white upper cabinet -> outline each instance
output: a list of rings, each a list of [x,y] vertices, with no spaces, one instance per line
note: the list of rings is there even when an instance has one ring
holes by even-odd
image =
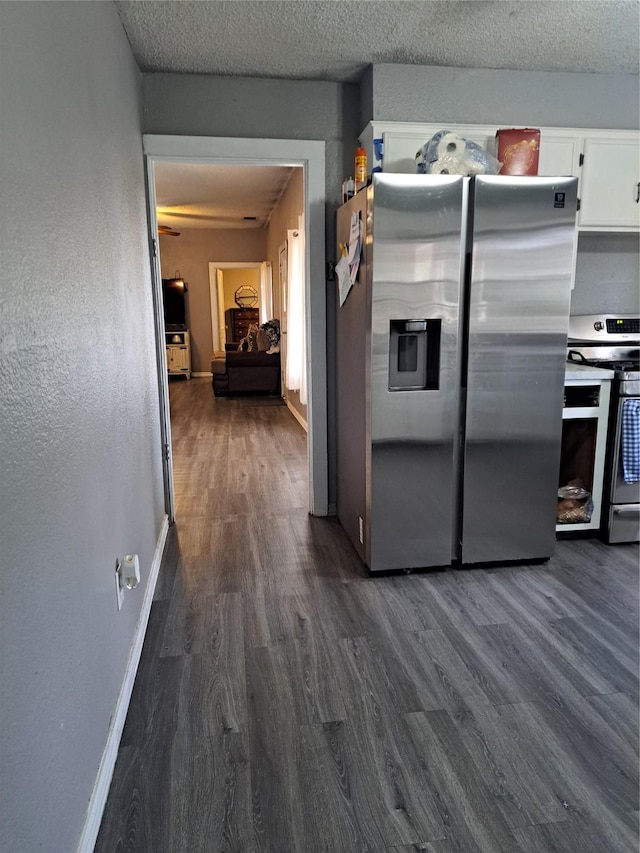
[[[398,173],[417,173],[416,155],[435,133],[441,130],[450,130],[458,135],[475,142],[491,153],[495,153],[495,127],[475,125],[445,125],[426,123],[383,122],[370,122],[360,136],[360,142],[367,150],[369,172],[381,163],[375,159],[373,138],[382,139],[384,153],[382,165],[383,172]]]
[[[579,136],[560,135],[542,130],[541,135],[538,171],[538,175],[547,177],[564,176],[579,177],[581,140]]]
[[[586,137],[584,141],[581,189],[581,207],[579,213],[578,223],[581,230],[600,230],[633,231],[640,229],[640,156],[639,135],[635,133],[625,133],[621,131],[613,137]]]
[[[383,160],[383,171],[397,173],[416,173],[417,169],[416,162],[416,155],[423,145],[429,138],[420,133],[386,132],[382,134],[384,155]]]
[[[627,232],[640,230],[640,135],[637,131],[542,127],[538,173],[542,176],[573,176],[579,179],[579,196],[581,204],[576,225],[580,231],[598,231]],[[360,137],[361,143],[367,148],[370,168],[381,165],[374,158],[373,138],[383,139],[382,171],[398,173],[416,173],[416,154],[437,130],[447,129],[479,144],[491,153],[496,153],[495,136],[497,127],[490,125],[444,125],[429,123],[374,122],[367,125]]]

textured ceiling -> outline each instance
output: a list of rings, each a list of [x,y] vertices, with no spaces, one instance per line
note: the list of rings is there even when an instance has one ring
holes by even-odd
[[[147,71],[340,81],[356,81],[369,64],[390,63],[524,70],[637,73],[639,64],[639,0],[578,0],[574,2],[526,0],[487,2],[483,0],[427,0],[423,2],[374,0],[217,0],[151,0],[116,0],[116,5],[140,69]],[[156,165],[156,191],[160,207],[158,223],[179,230],[214,227],[263,227],[290,176],[290,169],[160,163]],[[256,216],[256,221],[246,221],[244,216]]]
[[[267,224],[272,212],[288,182],[294,167],[253,166],[249,165],[239,167],[210,164],[190,163],[176,163],[161,161],[154,164],[158,225],[171,227],[180,232],[187,229],[202,228],[260,228]],[[243,217],[257,217],[248,221]]]
[[[368,64],[391,63],[522,70],[637,73],[639,65],[639,0],[552,0],[548,2],[525,0],[490,2],[483,0],[439,0],[379,2],[375,0],[286,0],[217,0],[171,0],[167,2],[139,0],[115,2],[140,68],[145,71],[157,71],[343,81],[356,81]]]

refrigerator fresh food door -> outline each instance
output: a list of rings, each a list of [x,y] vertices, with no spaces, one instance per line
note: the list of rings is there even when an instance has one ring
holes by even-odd
[[[577,197],[577,178],[483,177],[475,178],[471,280],[468,298],[468,358],[461,557],[464,563],[545,559],[553,554],[562,422],[563,391]]]
[[[469,179],[459,177],[375,174],[371,190],[366,239],[371,239],[371,320],[367,438],[367,522],[365,532],[366,561],[372,572],[451,564],[456,500],[459,394],[459,305]]]
[[[336,509],[339,521],[350,538],[360,558],[366,562],[365,541],[365,523],[368,516],[366,491],[367,447],[367,421],[370,324],[369,243],[366,200],[368,191],[362,190],[337,211],[337,257],[341,256],[343,247],[348,247],[352,238],[352,218],[362,227],[362,250],[359,260],[357,277],[342,305],[338,299],[336,323],[335,364],[337,385],[336,404]]]

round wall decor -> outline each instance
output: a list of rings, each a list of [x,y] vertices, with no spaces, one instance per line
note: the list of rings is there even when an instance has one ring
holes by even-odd
[[[248,308],[255,307],[258,303],[258,295],[256,290],[252,286],[242,285],[234,292],[234,298],[237,305],[242,308]]]

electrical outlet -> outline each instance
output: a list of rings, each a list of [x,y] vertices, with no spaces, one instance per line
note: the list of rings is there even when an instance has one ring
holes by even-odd
[[[124,589],[121,584],[121,563],[120,559],[116,559],[114,576],[115,580],[116,598],[117,610],[120,611],[124,600]]]

